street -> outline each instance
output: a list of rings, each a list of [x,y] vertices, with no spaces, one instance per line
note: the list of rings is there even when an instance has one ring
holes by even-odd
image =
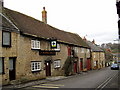
[[[105,88],[113,88],[118,89],[119,85],[118,84],[118,70],[111,70],[110,67],[108,67],[98,70],[94,70],[86,72],[84,72],[81,74],[75,75],[72,77],[62,80],[51,82],[43,84],[37,85],[32,86],[24,88],[24,89],[35,90],[33,89],[37,90],[52,89],[71,88],[85,88],[90,89],[101,90],[100,88],[104,89]]]

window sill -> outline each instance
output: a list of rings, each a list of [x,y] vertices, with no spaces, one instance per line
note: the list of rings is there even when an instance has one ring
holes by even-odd
[[[2,45],[2,47],[6,47],[10,48],[12,46],[10,45]]]
[[[32,71],[32,73],[37,73],[43,70],[38,70],[36,71]]]
[[[31,48],[31,50],[38,50],[38,51],[42,49],[35,49]]]
[[[56,67],[53,69],[58,69],[62,67]]]
[[[2,72],[4,73],[0,73],[0,75],[4,75],[6,73]]]

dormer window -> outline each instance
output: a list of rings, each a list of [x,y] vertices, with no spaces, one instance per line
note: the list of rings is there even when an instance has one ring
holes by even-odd
[[[31,40],[31,49],[40,49],[40,41],[36,40]]]
[[[2,46],[6,47],[10,47],[11,45],[11,33],[6,31],[3,31],[2,34]]]

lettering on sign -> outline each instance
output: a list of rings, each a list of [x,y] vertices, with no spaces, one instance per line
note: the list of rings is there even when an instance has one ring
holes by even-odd
[[[56,55],[56,52],[52,50],[40,50],[39,53],[39,55]]]

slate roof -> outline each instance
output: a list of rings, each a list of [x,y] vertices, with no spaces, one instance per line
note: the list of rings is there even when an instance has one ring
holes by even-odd
[[[19,27],[20,32],[24,33],[22,34],[27,34],[32,35],[43,38],[50,38],[54,37],[55,38],[59,41],[65,42],[66,43],[75,45],[89,48],[89,46],[85,43],[87,42],[84,42],[80,36],[74,33],[72,33],[60,30],[56,28],[42,22],[31,17],[21,13],[5,8],[3,8],[3,14],[11,20],[17,27],[18,29]],[[6,26],[7,25],[8,27],[12,27],[8,25],[6,21],[5,23],[3,19],[3,26]]]
[[[103,50],[95,44],[91,43],[93,42],[87,41],[86,42],[89,46],[93,52],[104,52],[104,50]]]

